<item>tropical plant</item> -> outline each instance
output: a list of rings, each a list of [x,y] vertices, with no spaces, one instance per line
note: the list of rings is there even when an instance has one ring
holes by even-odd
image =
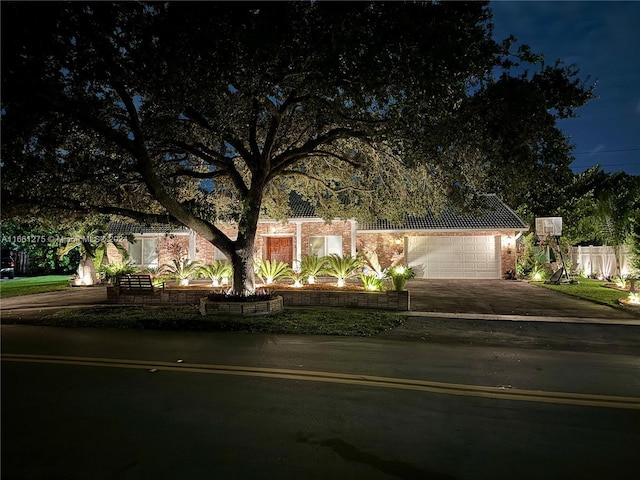
[[[627,276],[625,275],[619,275],[612,278],[612,280],[617,287],[623,289],[626,287],[627,281]]]
[[[364,289],[368,291],[380,291],[384,290],[385,284],[385,278],[377,276],[376,274],[371,275],[371,274],[366,275],[361,273],[360,278],[363,284]]]
[[[347,280],[356,276],[362,265],[362,263],[360,259],[349,256],[343,257],[337,254],[332,254],[326,257],[327,264],[326,271],[327,274],[337,279],[337,286],[342,287]]]
[[[302,272],[303,276],[307,278],[308,283],[311,284],[315,283],[315,278],[326,273],[326,257],[320,257],[316,254],[311,254],[309,255],[302,255],[300,267]]]
[[[97,272],[101,265],[105,265],[109,263],[107,252],[109,245],[113,245],[118,251],[124,260],[128,260],[128,252],[121,244],[118,238],[110,234],[106,225],[106,218],[100,216],[100,218],[76,224],[69,232],[68,236],[63,239],[67,241],[58,249],[58,258],[64,257],[72,251],[77,249],[80,253],[82,257],[79,265],[77,274],[82,280],[84,284],[93,284],[98,282],[99,278]],[[135,242],[134,238],[130,236],[126,239],[131,242]]]
[[[291,279],[293,282],[293,286],[296,287],[302,287],[305,277],[304,273],[300,271],[291,270],[291,271],[287,278]]]
[[[549,269],[545,266],[536,261],[529,273],[529,279],[535,281],[541,281],[545,280],[549,278],[551,273]]]
[[[546,249],[536,244],[537,242],[536,234],[533,232],[521,238],[519,252],[516,264],[516,274],[518,278],[528,278],[535,265],[539,263],[544,263],[547,259]]]
[[[129,260],[123,260],[114,262],[104,265],[100,266],[99,272],[105,280],[112,283],[120,276],[132,274],[139,272],[139,267],[134,264]]]
[[[179,259],[174,259],[168,264],[164,264],[161,268],[161,272],[171,278],[175,279],[177,284],[184,285],[188,285],[190,277],[195,276],[199,273],[201,265],[200,261],[192,261],[184,257]]]
[[[231,277],[233,272],[231,265],[225,261],[219,260],[215,260],[211,264],[200,267],[199,273],[203,276],[210,279],[212,282],[211,286],[220,286],[221,283],[226,284]],[[224,281],[225,278],[227,282]]]
[[[256,261],[257,269],[257,276],[266,284],[271,284],[282,278],[289,276],[292,272],[290,266],[285,262],[279,261],[275,259],[269,260],[260,259]]]
[[[392,280],[393,286],[396,291],[403,291],[405,288],[406,280],[410,279],[415,277],[415,272],[413,268],[406,265],[399,264],[395,266],[390,270],[389,274]]]

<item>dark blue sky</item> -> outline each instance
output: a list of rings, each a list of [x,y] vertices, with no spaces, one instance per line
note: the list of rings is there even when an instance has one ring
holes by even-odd
[[[499,41],[513,33],[519,43],[530,45],[535,53],[544,53],[546,63],[551,64],[557,59],[562,59],[567,64],[577,64],[583,78],[589,77],[589,83],[595,83],[596,98],[576,111],[579,117],[560,121],[559,125],[575,145],[573,169],[579,173],[596,164],[600,164],[605,172],[623,171],[640,176],[640,1],[492,1],[491,6],[494,16],[494,37]]]

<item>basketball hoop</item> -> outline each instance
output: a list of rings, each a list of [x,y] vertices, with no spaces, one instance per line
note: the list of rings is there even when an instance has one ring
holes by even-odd
[[[536,235],[542,238],[550,236],[555,237],[560,237],[562,234],[562,217],[541,217],[535,219],[535,225]]]
[[[535,229],[536,235],[541,239],[551,237],[551,244],[555,243],[558,252],[562,263],[562,266],[556,270],[552,276],[546,283],[559,284],[563,276],[565,277],[568,283],[573,283],[569,276],[560,245],[560,238],[562,235],[562,217],[543,217],[535,219]]]

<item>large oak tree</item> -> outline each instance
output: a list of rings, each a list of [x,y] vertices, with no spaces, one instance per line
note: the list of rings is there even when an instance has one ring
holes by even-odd
[[[503,164],[518,172],[514,162],[525,162],[528,169],[545,159],[544,152],[515,159],[502,148],[511,133],[499,127],[501,119],[526,118],[527,107],[550,112],[540,136],[558,144],[553,151],[567,154],[553,124],[556,112],[585,103],[590,91],[558,64],[534,77],[518,76],[516,95],[507,70],[513,66],[509,40],[498,44],[493,39],[487,3],[433,2],[298,2],[38,3],[2,2],[2,32],[3,200],[6,212],[20,215],[35,208],[61,212],[97,212],[129,217],[142,222],[180,222],[218,247],[234,264],[234,289],[245,294],[254,290],[253,257],[258,215],[285,218],[289,191],[295,190],[312,202],[323,217],[400,219],[404,213],[420,214],[428,207],[437,211],[446,203],[468,203],[491,176],[500,175]],[[237,222],[238,238],[229,238],[219,228],[221,220]],[[527,99],[525,107],[513,103]],[[515,107],[519,114],[505,114]]]

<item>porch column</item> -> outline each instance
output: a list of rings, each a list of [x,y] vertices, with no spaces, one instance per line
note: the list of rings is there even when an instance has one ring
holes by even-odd
[[[192,261],[196,260],[196,234],[193,230],[189,230],[189,260]]]
[[[355,258],[356,256],[356,241],[357,223],[354,219],[349,220],[349,221],[351,225],[351,257]]]
[[[295,258],[297,262],[301,262],[302,248],[302,222],[298,221],[295,222],[296,228],[296,242]]]

